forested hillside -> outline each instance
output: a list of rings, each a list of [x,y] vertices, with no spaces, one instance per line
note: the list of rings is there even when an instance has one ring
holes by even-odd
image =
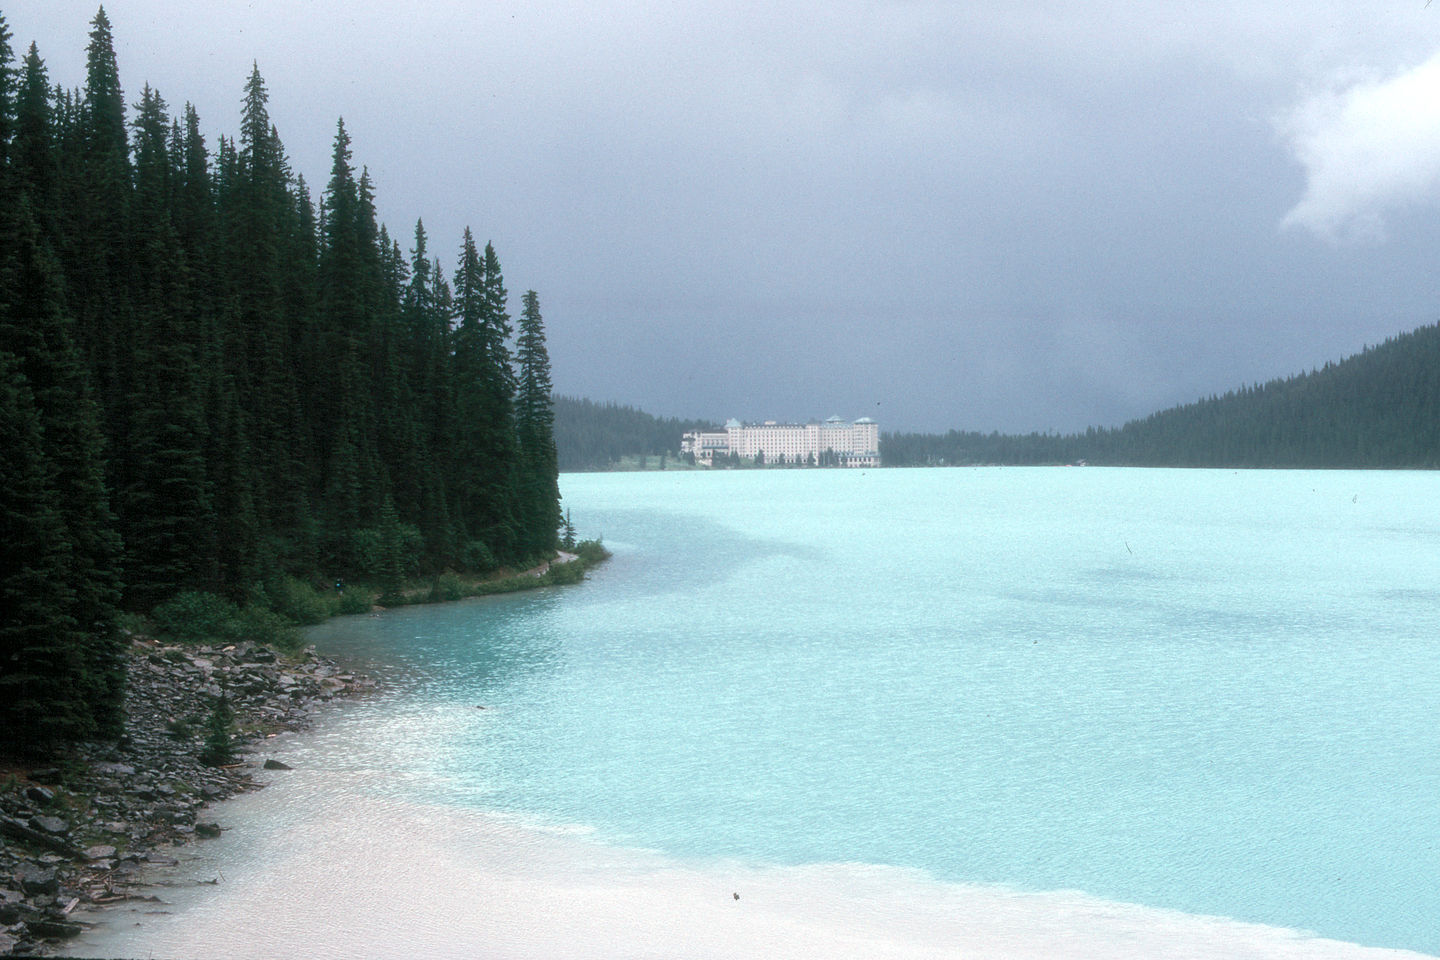
[[[547,555],[554,547],[559,516],[549,365],[537,295],[525,293],[515,342],[498,255],[467,231],[440,256],[418,222],[405,250],[376,219],[374,183],[354,162],[343,121],[336,128],[330,177],[317,198],[291,166],[267,109],[267,90],[257,67],[244,84],[240,133],[208,143],[192,106],[173,112],[160,92],[145,86],[128,111],[104,10],[92,21],[83,88],[54,84],[34,44],[19,58],[0,17],[0,516],[0,723],[41,743],[115,732],[120,698],[118,612],[147,610],[182,591],[208,591],[242,604],[263,604],[282,578],[362,577],[385,583],[448,569],[482,571]]]
[[[679,449],[682,432],[714,426],[706,422],[656,417],[632,407],[556,395],[555,400],[555,437],[560,469],[566,471],[603,470],[627,456],[642,455],[675,454]]]
[[[1364,468],[1440,467],[1440,326],[1429,326],[1395,337],[1344,360],[1315,371],[1252,386],[1160,412],[1117,429],[1091,429],[1082,434],[1009,436],[952,431],[944,435],[888,434],[882,438],[882,457],[887,465],[1000,463],[1025,464],[1085,462],[1110,465]]]

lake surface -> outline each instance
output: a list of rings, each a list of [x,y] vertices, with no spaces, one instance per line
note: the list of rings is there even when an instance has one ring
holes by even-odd
[[[348,955],[418,949],[425,954],[516,957],[623,956],[845,956],[1156,956],[1357,957],[1440,951],[1440,473],[990,468],[565,475],[561,487],[581,535],[601,534],[616,556],[580,586],[333,621],[313,633],[323,651],[356,660],[385,679],[383,695],[334,710],[311,732],[274,745],[297,770],[218,811],[228,836],[202,848],[191,873],[224,882],[166,891],[170,913],[123,914],[83,944],[97,954]]]

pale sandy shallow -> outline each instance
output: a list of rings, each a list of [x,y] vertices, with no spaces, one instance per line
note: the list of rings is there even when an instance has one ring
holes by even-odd
[[[914,870],[849,864],[765,868],[722,862],[682,863],[649,852],[605,846],[569,832],[534,828],[485,812],[366,798],[374,777],[300,770],[270,789],[234,801],[217,811],[233,829],[188,867],[189,875],[221,882],[161,889],[169,906],[110,912],[95,931],[69,948],[77,957],[378,958],[410,956],[553,960],[602,956],[626,958],[1045,958],[1308,958],[1312,960],[1399,960],[1423,955],[1319,939],[1283,929],[1099,900],[1074,892],[1031,893],[939,883]]]

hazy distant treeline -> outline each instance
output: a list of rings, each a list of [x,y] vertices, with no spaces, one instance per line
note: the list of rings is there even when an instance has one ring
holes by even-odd
[[[656,417],[632,407],[564,396],[554,396],[554,432],[559,468],[564,471],[603,470],[627,456],[673,454],[678,452],[683,432],[698,429],[716,429],[710,422]]]
[[[961,464],[1049,464],[1085,461],[1091,464],[1200,467],[1434,468],[1440,465],[1440,326],[1426,326],[1314,371],[1239,389],[1156,413],[1116,429],[1091,429],[1079,434],[1004,435],[954,431],[945,434],[887,433],[881,439],[882,460],[888,465]]]
[[[0,720],[11,746],[116,732],[120,697],[118,610],[144,611],[182,591],[207,591],[261,609],[283,578],[364,577],[380,583],[450,568],[480,570],[544,555],[554,547],[559,516],[550,374],[537,296],[525,293],[515,340],[496,252],[464,233],[449,278],[417,222],[408,257],[376,219],[373,184],[354,164],[343,123],[336,130],[331,175],[317,205],[304,179],[293,172],[266,109],[267,91],[257,68],[245,84],[240,134],[207,145],[193,106],[172,115],[160,92],[146,86],[128,112],[104,11],[92,21],[84,88],[53,87],[35,45],[18,60],[0,17],[0,518]]]

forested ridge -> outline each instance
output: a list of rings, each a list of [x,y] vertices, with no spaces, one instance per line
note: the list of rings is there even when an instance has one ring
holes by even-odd
[[[717,429],[710,422],[657,417],[630,406],[557,395],[554,399],[555,437],[560,469],[566,471],[604,470],[628,456],[642,455],[677,454],[683,433],[692,429]]]
[[[885,434],[880,450],[886,465],[959,464],[1046,464],[1083,462],[1106,465],[1286,468],[1434,468],[1440,465],[1440,326],[1430,325],[1391,338],[1356,355],[1309,372],[1246,387],[1156,413],[1114,429],[1091,429],[1079,434],[1008,435],[953,431],[943,434]]]
[[[0,719],[11,739],[42,745],[117,733],[123,678],[117,617],[195,590],[262,607],[284,577],[324,583],[350,576],[387,584],[449,570],[480,572],[546,557],[554,550],[559,516],[549,363],[538,296],[527,291],[514,330],[499,260],[466,229],[455,254],[437,255],[418,221],[406,249],[377,222],[373,181],[354,161],[343,120],[336,127],[330,176],[318,199],[291,166],[267,109],[267,89],[257,66],[245,82],[239,134],[207,143],[192,105],[173,113],[160,92],[145,86],[128,109],[104,9],[91,22],[83,87],[54,85],[34,44],[20,57],[0,15],[0,519]]]

